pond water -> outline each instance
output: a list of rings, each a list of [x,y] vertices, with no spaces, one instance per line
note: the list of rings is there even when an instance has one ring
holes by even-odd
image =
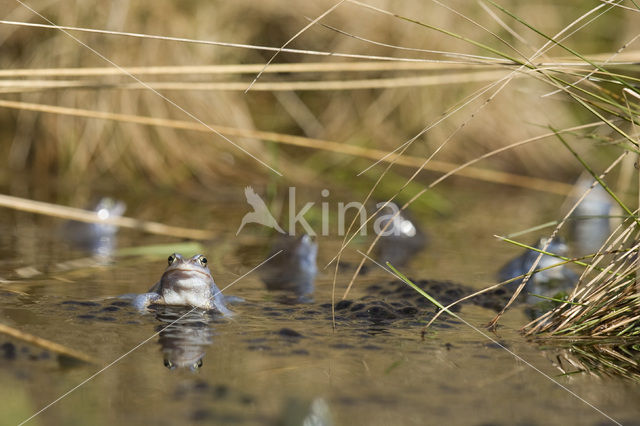
[[[486,425],[611,424],[599,410],[622,424],[640,424],[640,388],[634,381],[579,372],[578,367],[559,369],[563,351],[529,342],[517,332],[528,320],[521,306],[508,311],[496,333],[488,335],[508,350],[459,321],[444,318],[423,336],[420,321],[402,321],[380,324],[341,319],[333,330],[328,304],[331,300],[333,268],[321,269],[335,255],[340,237],[319,237],[319,271],[313,304],[285,304],[266,291],[256,272],[237,281],[226,293],[243,297],[247,303],[231,306],[236,315],[228,319],[194,313],[183,321],[160,332],[178,314],[171,310],[143,316],[113,297],[124,293],[143,293],[162,275],[170,251],[156,255],[115,257],[110,264],[60,271],[57,264],[87,255],[62,241],[57,232],[62,221],[0,209],[0,323],[78,350],[95,360],[95,364],[74,363],[38,347],[0,334],[0,424],[19,424],[69,391],[75,389],[26,424],[304,424],[442,424]],[[478,289],[493,283],[498,268],[521,251],[494,238],[557,218],[562,197],[486,186],[470,187],[460,184],[445,191],[454,211],[447,215],[419,219],[431,239],[428,247],[402,269],[410,277],[456,280]],[[269,241],[257,232],[259,225],[248,225],[238,240],[234,235],[247,208],[241,188],[237,188],[238,198],[218,201],[154,200],[152,206],[130,199],[127,215],[196,228],[214,229],[220,237],[202,245],[216,281],[221,289],[266,259]],[[150,236],[124,229],[118,233],[118,247],[184,243],[171,237]],[[391,277],[371,263],[367,274],[357,280],[351,298],[364,296],[366,284],[388,282]],[[474,306],[464,306],[458,314],[481,330],[495,312]],[[337,278],[340,297],[353,271],[342,269]],[[351,264],[360,258],[352,248],[344,255]],[[528,243],[536,239],[536,234],[520,238]]]

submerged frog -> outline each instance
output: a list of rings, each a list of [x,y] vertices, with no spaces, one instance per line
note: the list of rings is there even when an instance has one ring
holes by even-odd
[[[151,304],[190,306],[210,310],[216,310],[225,315],[233,314],[226,306],[225,296],[220,292],[213,279],[207,264],[207,259],[201,253],[190,258],[185,258],[177,252],[168,257],[168,266],[161,278],[147,293],[141,294],[133,298],[133,305],[141,311]]]

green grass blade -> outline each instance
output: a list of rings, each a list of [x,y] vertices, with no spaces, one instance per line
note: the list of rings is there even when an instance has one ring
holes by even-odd
[[[458,315],[454,313],[449,310],[435,299],[419,287],[403,274],[396,269],[390,262],[386,262],[386,265],[404,282],[415,290],[420,294],[427,299],[436,306],[442,310],[446,312],[456,318],[462,320]]]
[[[492,0],[486,0],[500,10],[528,28],[552,43],[589,64],[598,70],[608,75],[610,75],[605,69],[590,60],[576,51],[547,35],[530,24],[526,21]],[[625,81],[612,76],[617,81],[634,92],[637,92],[636,88],[630,85]]]

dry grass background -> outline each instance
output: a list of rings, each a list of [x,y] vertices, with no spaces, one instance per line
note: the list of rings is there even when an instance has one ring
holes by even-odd
[[[446,69],[355,71],[280,72],[264,74],[258,83],[288,83],[300,81],[340,82],[432,76],[442,84],[355,90],[252,90],[246,94],[241,90],[159,90],[205,123],[310,137],[389,151],[400,145],[462,100],[493,80],[475,81],[474,73],[501,69],[464,64]],[[268,170],[214,134],[9,109],[0,109],[0,154],[3,169],[13,172],[28,170],[37,179],[54,177],[64,181],[87,183],[113,181],[115,185],[150,184],[175,188],[187,183],[211,185],[227,181],[253,182],[273,177]],[[46,0],[27,3],[56,24],[61,25],[279,47],[309,22],[304,17],[315,18],[335,4],[329,1],[309,2],[215,2],[181,1],[147,3],[124,0],[109,2],[66,2]],[[0,99],[177,120],[192,120],[150,91],[131,87],[132,79],[125,76],[35,76],[35,69],[109,67],[104,61],[60,31],[0,24],[0,69],[5,70],[27,69],[34,73],[28,77],[3,75],[4,92]],[[551,87],[527,76],[513,80],[495,99],[481,109],[487,94],[432,129],[408,150],[409,155],[425,157],[465,123],[436,159],[460,164],[506,144],[547,132],[549,123],[558,129],[594,120],[562,94],[541,98]],[[72,32],[78,38],[122,67],[265,64],[272,52],[119,36]],[[321,22],[346,32],[381,43],[420,49],[484,55],[476,46],[346,1]],[[290,180],[306,180],[322,174],[326,180],[336,168],[357,172],[371,163],[350,156],[297,147],[275,146],[256,138],[232,138],[235,142],[285,173]],[[482,166],[518,173],[564,180],[576,175],[580,165],[552,139],[509,151],[484,162]],[[612,54],[634,35],[639,14],[614,8],[566,41],[583,54]],[[453,60],[443,56],[376,45],[315,25],[288,46],[292,48],[370,55]],[[411,0],[400,3],[379,1],[369,4],[456,32],[477,41],[504,48],[495,38],[463,17],[437,3]],[[552,35],[595,4],[591,2],[528,2],[506,1],[501,4]],[[545,40],[488,6],[517,32],[522,41],[511,35],[476,2],[457,1],[446,5],[502,36],[528,55]],[[210,73],[185,71],[176,74],[140,75],[144,82],[187,83],[240,83],[246,88],[257,73]],[[280,53],[273,64],[328,63],[357,63],[358,59]],[[42,19],[18,3],[9,2],[2,15],[5,20],[42,23]],[[25,80],[50,83],[55,80],[88,87],[22,88]],[[554,60],[566,54],[556,47],[540,60]],[[584,155],[593,149],[591,141],[580,148]],[[606,151],[598,150],[604,165],[608,159]],[[398,69],[406,62],[384,62]]]

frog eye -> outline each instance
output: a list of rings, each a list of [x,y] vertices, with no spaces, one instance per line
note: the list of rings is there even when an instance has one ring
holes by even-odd
[[[199,261],[202,266],[206,266],[208,261],[206,257],[201,257],[200,256]]]
[[[168,258],[168,265],[170,265],[175,261],[176,257],[176,256],[172,254]]]
[[[165,359],[164,362],[164,366],[169,369],[171,370],[175,369],[175,366],[171,360]]]
[[[195,364],[192,365],[192,369],[193,371],[197,370],[202,367],[203,363],[202,359],[198,360]]]

